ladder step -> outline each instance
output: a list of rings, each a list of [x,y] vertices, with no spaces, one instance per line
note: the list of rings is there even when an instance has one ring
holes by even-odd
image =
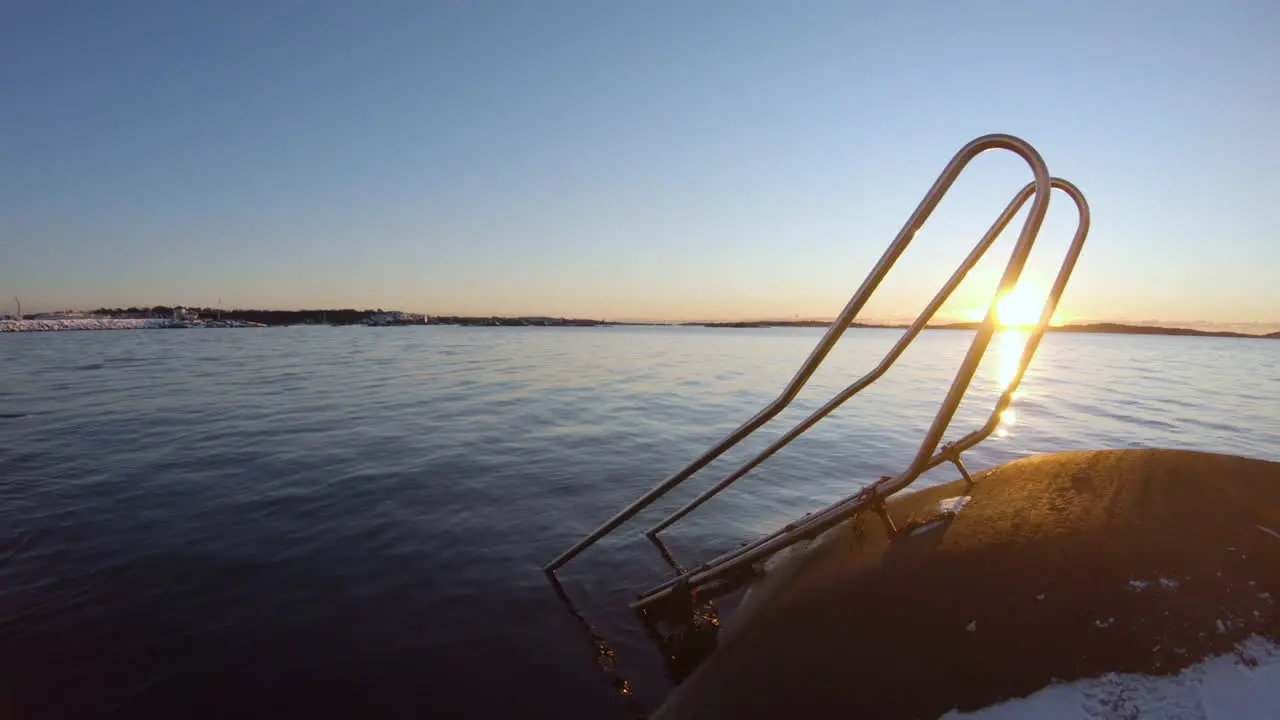
[[[629,606],[636,611],[667,598],[680,587],[680,592],[689,591],[701,595],[700,591],[739,573],[744,573],[755,564],[798,542],[814,537],[864,509],[872,506],[877,500],[878,482],[864,488],[857,494],[834,503],[823,509],[744,546],[724,554],[681,575],[649,589]]]

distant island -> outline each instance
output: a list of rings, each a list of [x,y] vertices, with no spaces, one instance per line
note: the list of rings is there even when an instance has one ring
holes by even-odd
[[[157,305],[152,307],[99,308],[89,312],[87,316],[123,319],[174,318],[189,322],[202,321],[238,321],[268,326],[281,326],[319,324],[332,325],[358,325],[381,321],[387,324],[423,324],[427,320],[425,315],[380,309],[309,309],[297,310],[227,309],[206,307]]]
[[[382,309],[313,309],[291,310],[231,309],[158,305],[150,307],[102,308],[87,312],[67,311],[24,315],[20,318],[0,316],[0,332],[30,330],[71,329],[127,329],[193,327],[252,327],[308,325],[337,326],[405,326],[448,325],[462,327],[596,327],[619,326],[686,326],[716,328],[766,328],[789,327],[827,328],[831,321],[813,320],[775,320],[667,323],[653,322],[629,322],[545,316],[479,316],[429,315]],[[1280,339],[1280,331],[1260,334],[1104,322],[1049,326],[1048,332],[1068,333],[1187,336],[1256,339]],[[977,322],[928,324],[927,329],[974,331],[981,325]],[[908,324],[854,322],[849,327],[872,329],[906,329]]]
[[[112,308],[103,307],[88,311],[69,310],[40,313],[23,313],[20,318],[0,314],[0,331],[80,329],[132,329],[210,327],[268,327],[310,325],[335,326],[402,326],[449,325],[469,327],[585,327],[647,324],[576,318],[537,316],[508,317],[496,316],[464,316],[428,315],[395,310],[346,308],[279,310],[157,305],[144,307]]]
[[[429,316],[427,323],[431,325],[450,325],[480,327],[531,327],[585,327],[636,324],[628,323],[612,322],[601,320],[545,317],[541,316],[507,317]]]
[[[1082,323],[1047,327],[1048,332],[1106,334],[1186,336],[1262,339],[1280,339],[1280,331],[1262,335],[1223,331],[1207,331],[1184,328],[1114,323]],[[802,321],[758,321],[707,323],[684,323],[684,325],[718,328],[822,327],[828,327],[830,322],[806,320]],[[982,324],[977,322],[930,324],[927,329],[975,331]],[[855,323],[851,323],[850,328],[907,329],[908,324]]]
[[[64,311],[24,314],[20,317],[0,316],[0,331],[70,329],[124,329],[208,327],[264,327],[310,325],[335,326],[410,326],[439,325],[505,327],[534,326],[583,327],[638,324],[590,319],[536,316],[516,317],[484,316],[433,316],[396,310],[372,309],[304,309],[300,310],[228,309],[205,307],[157,305],[145,307],[111,308],[102,307],[89,311]]]

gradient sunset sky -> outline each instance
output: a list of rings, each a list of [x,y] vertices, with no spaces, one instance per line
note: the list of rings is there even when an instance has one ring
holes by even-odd
[[[193,2],[9,0],[0,17],[0,309],[17,293],[27,310],[165,303],[243,307],[386,307],[438,314],[538,314],[619,319],[829,318],[839,311],[955,150],[979,134],[1011,132],[1038,146],[1053,173],[1078,183],[1093,204],[1094,229],[1059,315],[1067,319],[1270,324],[1280,322],[1280,247],[1275,210],[1280,183],[1280,4],[1266,1],[928,2],[396,2],[232,0]],[[1016,156],[991,153],[972,164],[865,313],[867,320],[914,316],[1030,173]],[[1046,286],[1074,228],[1074,207],[1057,196],[1027,274],[1028,284]],[[945,312],[955,319],[982,305],[1013,242],[1009,231]]]

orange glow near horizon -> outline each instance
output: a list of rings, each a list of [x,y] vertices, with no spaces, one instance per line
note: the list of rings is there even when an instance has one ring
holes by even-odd
[[[999,298],[996,303],[997,320],[1005,328],[1035,326],[1039,321],[1045,295],[1026,285],[1020,284],[1009,293]]]
[[[995,307],[996,321],[1002,328],[1027,328],[1038,324],[1047,293],[1033,286],[1020,284],[1010,292],[998,298]],[[965,312],[965,319],[971,322],[981,322],[985,316],[985,309],[975,309]],[[1063,318],[1056,313],[1051,317],[1049,325],[1060,326],[1064,324]]]

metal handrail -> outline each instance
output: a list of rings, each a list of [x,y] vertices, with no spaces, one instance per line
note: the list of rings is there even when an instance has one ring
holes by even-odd
[[[1026,184],[1013,198],[990,228],[926,307],[875,368],[840,392],[829,401],[728,476],[648,530],[646,534],[652,537],[676,522],[758,466],[820,421],[856,394],[878,380],[901,355],[946,301],[1007,226],[1035,190],[1035,182]]]
[[[551,573],[711,462],[775,416],[793,400],[857,315],[958,176],[972,159],[986,150],[1001,149],[1012,151],[1024,159],[1032,169],[1035,199],[1025,221],[998,290],[998,295],[1011,290],[1019,275],[1047,211],[1051,186],[1049,173],[1041,155],[1028,143],[1012,135],[992,134],[975,139],[966,145],[953,157],[880,259],[781,394],[766,407],[688,465],[663,481],[615,515],[545,566],[544,571]],[[980,347],[976,360],[980,360],[994,329],[990,311],[962,366],[962,370],[976,363],[974,351]],[[950,419],[950,412],[943,423],[941,412],[926,438],[926,445],[932,437],[934,447]],[[948,397],[948,404],[959,385],[959,396],[967,389],[968,377],[961,386],[959,375]]]
[[[1052,178],[1051,185],[1069,195],[1076,204],[1079,215],[1078,227],[1053,285],[1047,296],[1037,323],[1022,350],[1017,369],[983,426],[936,452],[936,438],[923,462],[919,454],[902,474],[884,478],[863,488],[859,492],[747,545],[724,554],[644,592],[631,606],[639,608],[661,599],[678,587],[697,588],[730,575],[736,570],[769,556],[797,542],[817,535],[860,511],[876,506],[885,499],[908,486],[927,470],[957,458],[960,453],[980,443],[998,427],[1001,413],[1007,409],[1046,330],[1081,252],[1089,230],[1090,216],[1087,202],[1080,190],[1066,180]],[[967,366],[963,364],[952,389],[960,382]],[[966,385],[976,368],[976,364],[963,379]],[[994,325],[990,311],[983,325]],[[932,440],[928,435],[921,447],[921,452]],[[949,392],[944,404],[951,401],[953,393]]]

